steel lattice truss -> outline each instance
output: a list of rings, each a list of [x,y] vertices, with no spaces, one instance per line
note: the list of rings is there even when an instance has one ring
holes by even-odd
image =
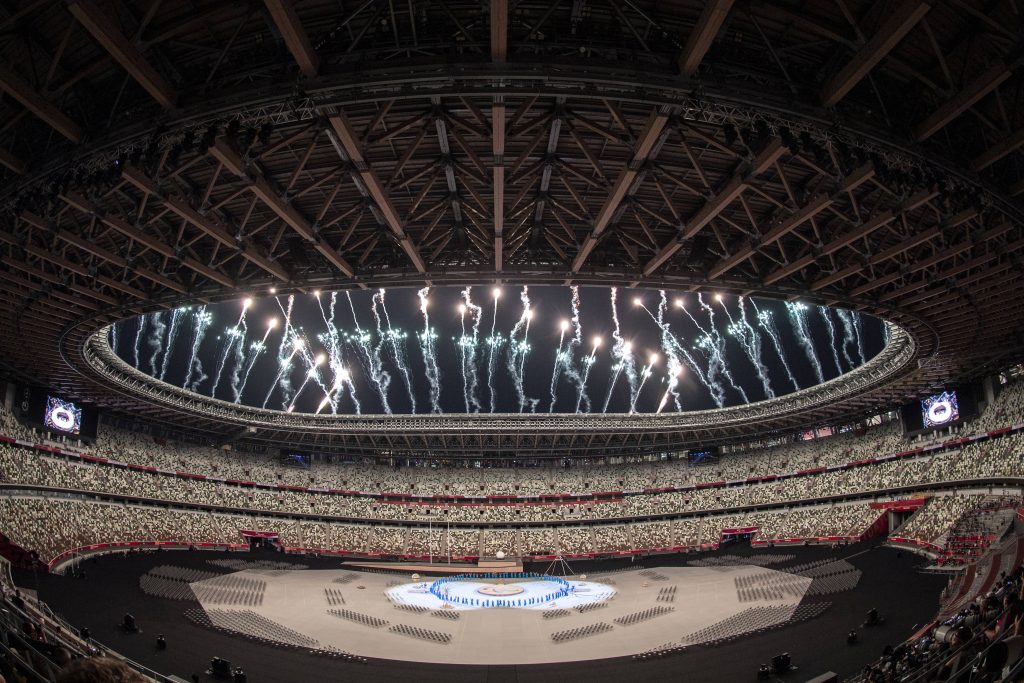
[[[198,301],[219,301],[261,291],[494,282],[643,285],[685,290],[707,289],[848,306],[883,316],[908,332],[915,361],[880,382],[799,414],[771,415],[732,430],[753,432],[862,413],[1021,359],[1022,307],[1014,305],[1024,241],[1018,193],[1024,192],[1024,113],[1018,42],[1021,20],[1012,0],[772,1],[530,0],[258,3],[72,0],[68,5],[25,0],[0,6],[0,291],[0,351],[6,375],[52,386],[83,401],[224,435],[238,426],[173,405],[134,398],[91,364],[86,342],[96,330],[122,317]],[[260,438],[290,438],[329,446],[339,435],[270,427]],[[504,444],[514,419],[479,442]],[[415,447],[399,428],[387,448]]]

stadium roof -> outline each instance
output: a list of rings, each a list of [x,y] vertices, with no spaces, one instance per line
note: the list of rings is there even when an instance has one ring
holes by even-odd
[[[130,396],[90,367],[87,342],[96,331],[123,316],[268,291],[495,282],[643,285],[683,290],[704,289],[848,306],[881,316],[906,330],[914,356],[887,378],[804,414],[750,425],[753,430],[862,413],[1022,359],[1022,307],[1013,303],[1021,278],[1024,118],[1018,17],[1011,2],[810,0],[543,1],[261,2],[72,0],[66,4],[26,0],[0,8],[0,297],[2,370],[100,406],[229,435],[238,425]]]

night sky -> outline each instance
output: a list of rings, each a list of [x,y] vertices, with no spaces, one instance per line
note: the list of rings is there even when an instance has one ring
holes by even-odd
[[[192,365],[189,386],[203,395],[211,395],[220,359],[225,358],[215,397],[233,402],[239,388],[241,404],[306,412],[355,414],[352,387],[363,415],[386,412],[379,387],[391,378],[385,397],[393,414],[414,412],[404,374],[395,360],[395,348],[404,359],[417,414],[433,412],[430,376],[437,373],[437,404],[442,412],[466,412],[460,345],[463,296],[459,288],[441,287],[429,290],[427,311],[433,333],[434,362],[427,362],[420,343],[424,322],[416,289],[389,289],[377,306],[382,337],[372,311],[376,290],[351,291],[352,308],[345,292],[335,293],[334,320],[339,342],[332,367],[331,340],[324,316],[330,319],[332,293],[295,295],[288,341],[281,345],[288,297],[257,298],[245,312],[245,329],[230,335],[245,307],[241,301],[151,315],[118,323],[110,338],[120,358],[179,387],[186,381],[200,313],[208,313],[210,325],[198,345],[198,364]],[[579,401],[581,411],[606,412],[656,412],[667,395],[662,412],[676,412],[676,400],[667,393],[671,359],[656,321],[661,294],[657,291],[619,289],[617,307],[622,339],[631,343],[638,388],[652,353],[659,356],[634,403],[624,366],[608,399],[615,368],[612,307],[608,288],[579,288],[580,344],[573,347],[574,326],[568,325],[561,348],[569,363],[559,363],[554,412],[573,413]],[[520,413],[520,399],[515,376],[521,366],[525,411],[548,412],[551,406],[550,387],[563,322],[572,319],[571,290],[566,287],[530,287],[531,316],[526,357],[516,354],[510,370],[510,332],[523,315],[522,287],[502,287],[494,330],[501,338],[491,359],[491,331],[494,318],[493,287],[473,287],[472,302],[481,308],[476,349],[477,389],[474,395],[480,412],[491,412],[492,386],[495,412]],[[678,378],[679,404],[684,411],[718,407],[699,375],[706,375],[726,407],[745,403],[738,386],[752,403],[767,397],[756,367],[730,329],[729,314],[740,325],[740,300],[735,296],[702,295],[714,313],[714,326],[695,293],[668,293],[663,318],[678,346],[670,344],[684,368]],[[792,374],[802,389],[817,383],[817,375],[797,332],[794,317],[783,302],[747,299],[747,319],[761,345],[760,355],[771,388],[778,397],[795,390],[769,336],[758,322],[757,310],[770,313]],[[835,355],[844,373],[861,360],[853,339],[844,345],[844,334],[854,334],[853,315],[828,312],[835,333],[831,341],[827,320],[816,305],[804,309],[809,339],[825,380],[838,376]],[[884,345],[881,321],[864,315],[859,329],[865,359],[875,356]],[[724,345],[723,366],[714,363],[714,347],[696,348],[704,335],[687,314],[687,310],[707,332],[716,331]],[[579,400],[579,388],[596,336],[601,338],[586,383],[586,398]],[[365,336],[367,354],[356,338],[352,309]],[[472,338],[474,317],[468,308],[464,316],[467,337]],[[252,346],[263,339],[271,319],[277,320],[258,355]],[[292,359],[291,371],[282,373],[278,354]],[[310,367],[321,353],[325,359],[310,378]],[[523,343],[525,319],[514,340]],[[352,384],[335,380],[346,372]],[[302,348],[295,352],[294,339],[302,339]],[[465,372],[467,385],[472,383],[472,372]],[[388,319],[395,336],[388,339]],[[634,303],[638,296],[648,310]],[[165,355],[173,327],[174,339]],[[308,377],[301,394],[293,396]],[[493,384],[487,380],[493,366]]]

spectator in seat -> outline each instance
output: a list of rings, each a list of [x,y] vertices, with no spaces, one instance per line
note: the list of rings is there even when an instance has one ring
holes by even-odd
[[[56,683],[147,683],[145,678],[122,662],[115,659],[103,657],[85,658],[74,660],[57,676]]]

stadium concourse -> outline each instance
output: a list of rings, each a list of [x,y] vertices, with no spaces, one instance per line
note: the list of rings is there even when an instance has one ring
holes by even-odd
[[[1024,269],[1024,115],[1021,11],[1017,0],[408,0],[404,2],[293,0],[4,0],[0,19],[0,682],[126,681],[832,680],[891,683],[1024,681],[1024,306],[1017,305]]]

